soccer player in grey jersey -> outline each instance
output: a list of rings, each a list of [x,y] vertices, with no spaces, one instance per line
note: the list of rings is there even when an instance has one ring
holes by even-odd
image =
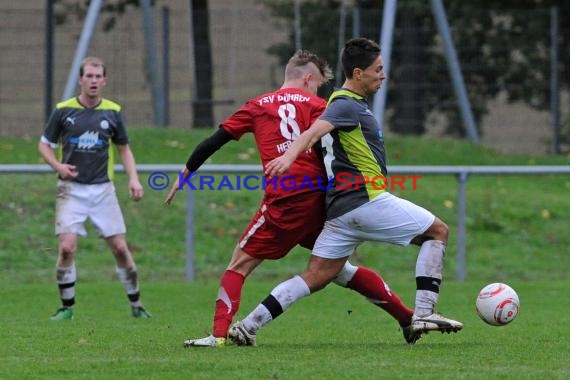
[[[328,107],[318,120],[294,142],[284,154],[266,165],[265,174],[269,176],[280,175],[287,171],[300,153],[308,149],[323,137],[324,159],[328,174],[333,176],[333,185],[327,192],[327,221],[315,244],[307,271],[276,286],[267,298],[252,311],[243,321],[235,323],[230,329],[229,338],[241,345],[255,345],[257,330],[280,315],[294,302],[323,288],[334,279],[356,247],[365,241],[379,241],[404,246],[411,244],[421,246],[416,263],[416,299],[411,329],[419,334],[431,331],[456,332],[464,328],[461,323],[443,316],[434,310],[438,301],[443,268],[444,255],[448,237],[448,226],[430,212],[421,207],[386,192],[385,177],[387,173],[382,131],[369,109],[365,97],[377,92],[385,78],[380,48],[375,42],[364,38],[358,38],[348,41],[342,52],[342,63],[346,79],[342,88],[331,95]],[[339,179],[342,174],[343,186],[339,186]]]
[[[137,318],[150,318],[140,299],[137,267],[125,239],[126,228],[112,181],[113,167],[113,151],[110,147],[112,142],[116,145],[129,179],[128,187],[131,198],[138,202],[143,196],[143,189],[139,181],[133,154],[128,144],[128,139],[119,105],[102,97],[101,93],[106,84],[106,72],[104,64],[99,58],[87,57],[82,61],[79,76],[80,95],[57,104],[49,119],[38,146],[41,157],[58,173],[55,232],[58,238],[58,255],[56,276],[62,305],[50,319],[55,320],[73,319],[73,307],[75,303],[75,285],[77,277],[74,257],[77,249],[78,235],[85,236],[84,221],[90,219],[111,248],[116,261],[116,272],[124,287],[131,304],[132,315]],[[61,158],[57,158],[53,149],[59,146]]]

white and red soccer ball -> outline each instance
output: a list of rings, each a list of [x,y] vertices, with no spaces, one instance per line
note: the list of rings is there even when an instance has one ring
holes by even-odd
[[[514,320],[518,314],[520,306],[519,298],[516,292],[509,286],[503,283],[493,283],[484,287],[478,294],[476,302],[476,310],[481,319],[488,324],[495,326],[502,326],[508,324]]]

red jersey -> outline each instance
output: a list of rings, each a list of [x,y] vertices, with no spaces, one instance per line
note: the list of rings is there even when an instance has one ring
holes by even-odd
[[[326,106],[326,101],[317,96],[295,88],[287,88],[264,94],[248,101],[237,111],[220,125],[238,141],[244,133],[250,132],[254,134],[256,142],[264,168],[269,161],[282,155],[292,143],[296,139],[322,114]],[[301,153],[285,175],[267,181],[265,188],[265,203],[270,204],[304,193],[318,191],[324,191],[328,184],[328,179],[317,149],[313,148],[308,151]]]

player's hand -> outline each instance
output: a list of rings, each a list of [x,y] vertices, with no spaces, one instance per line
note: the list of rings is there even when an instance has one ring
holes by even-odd
[[[172,186],[164,202],[166,205],[170,205],[176,194],[179,188],[179,176],[177,176],[177,178],[175,182]]]
[[[69,180],[78,176],[78,172],[76,171],[76,167],[75,165],[65,164],[61,164],[57,167],[57,171],[61,179],[65,180]]]
[[[287,153],[281,156],[274,159],[267,164],[265,168],[265,175],[270,178],[275,177],[273,176],[278,176],[284,173],[289,169],[293,162],[293,160],[288,158]]]
[[[129,180],[129,197],[135,201],[137,201],[141,200],[144,194],[144,190],[142,186],[138,180],[134,179],[133,180]]]

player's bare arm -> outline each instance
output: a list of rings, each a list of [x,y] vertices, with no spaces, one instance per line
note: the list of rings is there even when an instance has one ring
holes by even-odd
[[[318,118],[309,129],[302,133],[298,139],[296,139],[283,155],[274,159],[267,164],[265,170],[265,175],[271,177],[285,173],[290,167],[300,153],[309,149],[325,135],[334,129],[334,126],[329,122]]]
[[[180,178],[186,178],[190,173],[189,169],[185,168],[184,169],[181,175],[179,173],[176,177],[176,179],[171,188],[164,202],[166,205],[170,205],[175,196],[177,191],[179,190],[180,184]]]
[[[128,144],[123,145],[118,145],[118,150],[122,161],[129,179],[128,187],[129,195],[134,201],[139,201],[144,196],[144,191],[142,186],[138,178],[134,156]]]
[[[197,146],[191,154],[187,161],[182,175],[182,179],[186,179],[191,173],[197,171],[202,164],[219,149],[228,142],[233,140],[233,136],[223,128],[219,128],[217,131],[197,145]],[[171,203],[180,186],[180,175],[178,175],[166,198],[164,203],[168,205]]]
[[[75,177],[77,177],[78,173],[75,165],[65,164],[61,163],[56,157],[51,146],[41,141],[38,145],[38,150],[41,156],[47,164],[49,164],[59,175],[63,180],[69,180]]]

